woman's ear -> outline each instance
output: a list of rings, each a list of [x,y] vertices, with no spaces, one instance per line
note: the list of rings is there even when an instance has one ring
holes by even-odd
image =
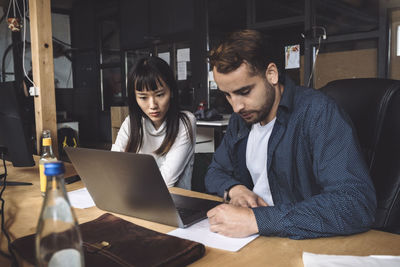
[[[275,63],[270,63],[267,68],[265,73],[267,81],[271,84],[273,85],[277,85],[279,80],[279,74],[278,69]]]

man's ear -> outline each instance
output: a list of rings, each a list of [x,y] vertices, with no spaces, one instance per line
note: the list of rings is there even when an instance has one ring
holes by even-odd
[[[271,84],[273,85],[277,85],[279,80],[279,74],[278,69],[275,63],[270,63],[267,68],[265,73],[267,81]]]

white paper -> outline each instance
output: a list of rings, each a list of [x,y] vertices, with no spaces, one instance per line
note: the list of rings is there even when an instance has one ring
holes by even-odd
[[[169,66],[170,64],[170,53],[168,52],[164,52],[162,53],[158,53],[158,57],[162,59],[168,63]]]
[[[208,73],[208,77],[209,81],[215,81],[214,78],[213,71],[209,71]]]
[[[210,225],[208,219],[205,219],[187,228],[183,229],[179,228],[168,233],[170,235],[198,242],[203,244],[206,246],[229,251],[235,252],[239,250],[260,235],[253,235],[249,237],[243,238],[234,238],[226,237],[216,233],[211,232],[209,229]]]
[[[86,187],[80,189],[68,192],[67,194],[71,204],[74,208],[78,208],[83,209],[93,207],[95,206],[95,204],[93,200]]]
[[[285,46],[285,69],[290,69],[299,68],[300,66],[300,45],[296,44],[298,45],[291,45]]]
[[[187,67],[186,62],[178,62],[177,67],[177,80],[186,80],[187,78]]]
[[[181,49],[177,49],[177,62],[189,62],[190,60],[190,48],[185,48]]]
[[[358,256],[332,255],[316,254],[305,252],[303,252],[303,259],[304,267],[338,267],[336,266],[345,267],[384,267],[400,267],[400,256],[382,255]]]

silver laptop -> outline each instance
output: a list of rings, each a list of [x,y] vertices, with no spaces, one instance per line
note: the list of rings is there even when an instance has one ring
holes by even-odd
[[[103,210],[117,213],[174,226],[184,228],[207,217],[206,212],[210,209],[221,203],[220,202],[185,196],[174,194],[170,194],[153,156],[149,155],[82,148],[76,148],[66,147],[65,150],[77,172],[86,186],[97,207]]]

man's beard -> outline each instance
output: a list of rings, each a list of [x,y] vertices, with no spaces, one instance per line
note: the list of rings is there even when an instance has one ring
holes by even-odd
[[[266,101],[259,110],[254,110],[244,111],[240,113],[256,113],[256,117],[250,120],[246,120],[244,119],[247,125],[250,125],[264,121],[268,116],[270,113],[274,103],[275,97],[275,88],[270,84],[268,82],[265,78],[264,80],[264,84],[267,91],[267,97]]]

